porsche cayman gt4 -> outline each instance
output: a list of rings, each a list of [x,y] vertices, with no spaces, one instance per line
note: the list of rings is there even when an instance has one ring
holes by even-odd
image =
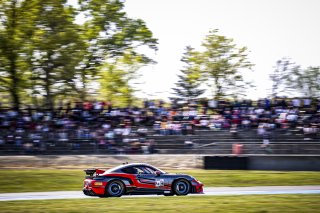
[[[186,195],[190,193],[203,193],[203,184],[191,176],[183,174],[170,174],[148,164],[136,163],[132,164],[124,164],[108,170],[94,169],[90,169],[84,170],[87,176],[84,181],[84,186],[83,190],[84,194],[89,196],[110,197],[119,197],[123,195],[151,194],[155,194],[168,196],[179,195],[179,196]]]

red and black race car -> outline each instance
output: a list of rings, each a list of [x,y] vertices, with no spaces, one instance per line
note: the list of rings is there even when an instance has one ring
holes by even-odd
[[[183,174],[169,174],[155,167],[148,164],[136,163],[132,164],[125,164],[108,170],[94,169],[90,169],[84,170],[87,175],[84,181],[84,186],[83,190],[84,194],[89,196],[110,197],[119,197],[123,195],[146,194],[155,194],[168,196],[177,195],[186,195],[190,193],[203,193],[203,184],[191,176]]]

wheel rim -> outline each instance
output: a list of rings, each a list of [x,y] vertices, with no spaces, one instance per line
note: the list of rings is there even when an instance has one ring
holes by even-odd
[[[183,181],[181,181],[177,183],[176,186],[176,191],[180,194],[187,194],[189,189],[189,185],[185,182]]]
[[[121,194],[122,192],[122,186],[118,183],[111,183],[109,186],[109,191],[108,189],[109,194],[113,196],[117,196]]]

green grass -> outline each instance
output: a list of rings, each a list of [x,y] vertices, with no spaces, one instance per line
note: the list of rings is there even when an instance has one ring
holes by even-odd
[[[23,201],[11,201],[1,202],[0,208],[0,212],[30,212],[34,213],[43,212],[72,212],[76,213],[85,212],[168,212],[218,212],[255,212],[259,213],[276,212],[319,212],[320,206],[320,194],[313,195],[281,195],[229,196],[202,196],[172,197],[168,197],[134,198],[133,197],[121,198],[89,199],[77,199],[55,200]]]
[[[205,184],[205,186],[276,186],[305,185],[320,185],[320,172],[294,171],[295,172],[283,171],[249,171],[217,170],[189,170],[191,171],[186,171],[188,174],[194,176]]]
[[[290,172],[268,171],[234,171],[212,170],[176,170],[170,172],[184,173],[192,175],[205,184],[205,186],[260,186],[269,186],[282,185],[286,186],[293,185],[320,185],[320,172]],[[75,190],[81,190],[83,184],[84,172],[81,170],[68,170],[46,169],[48,170],[40,169],[20,169],[18,170],[0,170],[0,193],[9,192],[25,192],[48,191]]]
[[[20,169],[18,170],[0,170],[0,192],[30,192],[45,191],[78,190],[82,190],[83,181],[85,174],[82,170],[60,170],[50,169],[46,170],[42,169],[31,169],[25,170]]]

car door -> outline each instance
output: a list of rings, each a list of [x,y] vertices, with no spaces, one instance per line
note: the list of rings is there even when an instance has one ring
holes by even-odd
[[[130,166],[123,168],[122,171],[127,174],[130,174],[131,177],[130,178],[133,182],[133,184],[136,188],[136,190],[140,191],[144,189],[155,189],[155,174],[147,170],[141,166]]]
[[[137,179],[138,179],[140,183],[144,184],[144,187],[151,190],[151,189],[157,192],[162,192],[165,190],[170,190],[171,186],[170,181],[165,173],[162,172],[155,169],[155,168],[147,166],[140,167],[140,169],[144,171],[144,172],[137,175]]]
[[[141,188],[142,189],[156,189],[156,174],[155,174],[151,172],[143,166],[138,166],[134,168],[137,170],[136,178],[137,180],[137,187]]]

